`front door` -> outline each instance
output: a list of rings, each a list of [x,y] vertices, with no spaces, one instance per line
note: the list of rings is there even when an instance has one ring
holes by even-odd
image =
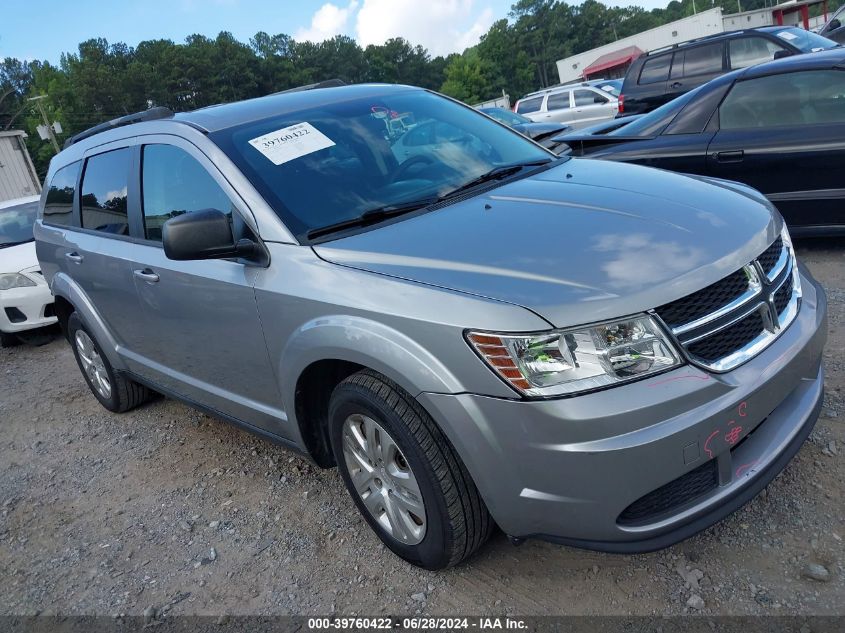
[[[231,217],[235,238],[253,236],[242,218],[241,203],[223,180],[212,175],[216,170],[198,150],[185,141],[174,141],[146,144],[140,149],[141,227],[144,239],[137,244],[132,272],[142,311],[138,324],[145,334],[145,344],[134,359],[137,370],[167,389],[207,407],[277,434],[283,434],[279,392],[273,367],[268,355],[253,288],[257,268],[243,260],[175,261],[167,258],[162,247],[162,226],[170,217],[205,209],[218,209]]]

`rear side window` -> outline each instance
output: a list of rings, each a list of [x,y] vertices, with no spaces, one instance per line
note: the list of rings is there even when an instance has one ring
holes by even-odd
[[[711,74],[721,72],[723,65],[723,43],[717,43],[691,48],[684,51],[684,57],[683,72],[685,77],[707,74]]]
[[[82,214],[82,228],[118,235],[128,235],[127,202],[128,181],[132,160],[132,148],[122,148],[93,156],[88,159],[83,176],[81,204]]]
[[[741,129],[845,123],[845,71],[832,70],[798,72],[769,76],[738,82],[727,96],[719,109],[720,129]],[[833,131],[830,138],[837,138]]]
[[[154,144],[143,147],[142,178],[142,203],[146,240],[161,241],[163,224],[172,217],[201,210],[214,209],[221,211],[232,218],[232,202],[220,186],[199,162],[184,150],[174,146]]]
[[[598,93],[588,90],[581,89],[573,91],[575,105],[576,107],[606,104],[609,100],[608,98]]]
[[[642,85],[666,81],[668,79],[672,56],[667,54],[647,60],[643,65],[638,83]]]
[[[743,37],[729,41],[730,64],[732,69],[736,69],[743,68],[760,63],[772,60],[776,52],[786,48],[770,40],[760,37]]]
[[[540,110],[542,105],[543,97],[539,97],[521,100],[518,104],[517,108],[517,112],[523,114],[536,112]]]
[[[78,221],[73,212],[73,202],[76,190],[77,180],[81,161],[77,161],[56,171],[50,183],[46,199],[43,217],[45,223],[62,226],[79,227]]]
[[[567,109],[570,107],[570,91],[549,95],[547,105],[548,112],[552,110]]]

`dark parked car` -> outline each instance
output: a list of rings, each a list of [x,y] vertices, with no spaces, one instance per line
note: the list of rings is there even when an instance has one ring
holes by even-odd
[[[838,49],[812,55],[790,57],[727,74],[615,130],[590,134],[572,133],[559,138],[570,146],[573,154],[658,167],[680,172],[706,175],[745,183],[761,191],[778,207],[794,234],[845,233],[845,189],[841,183],[845,158],[845,50]]]
[[[840,44],[845,43],[845,27],[842,22],[845,18],[845,4],[832,15],[827,23],[820,29],[819,34]]]
[[[626,73],[619,101],[619,116],[648,112],[724,73],[782,57],[834,48],[837,44],[829,39],[797,27],[772,26],[717,34],[649,52],[633,62]]]
[[[501,108],[489,107],[491,108],[479,108],[479,111],[508,126],[531,139],[549,148],[553,147],[557,144],[550,138],[565,131],[569,126],[555,122],[535,122],[528,118],[505,109]]]

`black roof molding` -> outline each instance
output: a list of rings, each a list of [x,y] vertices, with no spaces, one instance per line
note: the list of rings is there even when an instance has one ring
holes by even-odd
[[[157,106],[144,111],[123,116],[97,125],[75,135],[67,139],[64,144],[64,150],[73,144],[102,132],[139,122],[171,118],[175,115],[170,109],[162,106]]]

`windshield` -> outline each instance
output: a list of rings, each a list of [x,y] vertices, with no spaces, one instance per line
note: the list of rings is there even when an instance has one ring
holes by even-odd
[[[595,83],[595,87],[617,98],[621,92],[623,82],[620,78],[620,80],[608,80],[604,82]]]
[[[483,109],[481,111],[499,121],[508,125],[515,125],[528,123],[532,123],[532,120],[528,118],[510,111],[500,108],[489,108]]]
[[[366,212],[441,196],[501,166],[548,160],[558,157],[470,108],[420,89],[391,90],[372,96],[348,98],[215,132],[210,137],[241,169],[295,235],[305,241],[308,233],[356,218]]]
[[[800,50],[805,53],[833,48],[838,46],[837,43],[827,38],[802,28],[790,27],[774,31],[776,35],[783,40],[788,42]]]
[[[622,136],[651,137],[659,135],[675,117],[701,90],[702,85],[648,113],[626,125],[608,132],[608,136]]]
[[[0,246],[20,243],[33,240],[33,226],[36,218],[39,202],[35,201],[0,209]]]

